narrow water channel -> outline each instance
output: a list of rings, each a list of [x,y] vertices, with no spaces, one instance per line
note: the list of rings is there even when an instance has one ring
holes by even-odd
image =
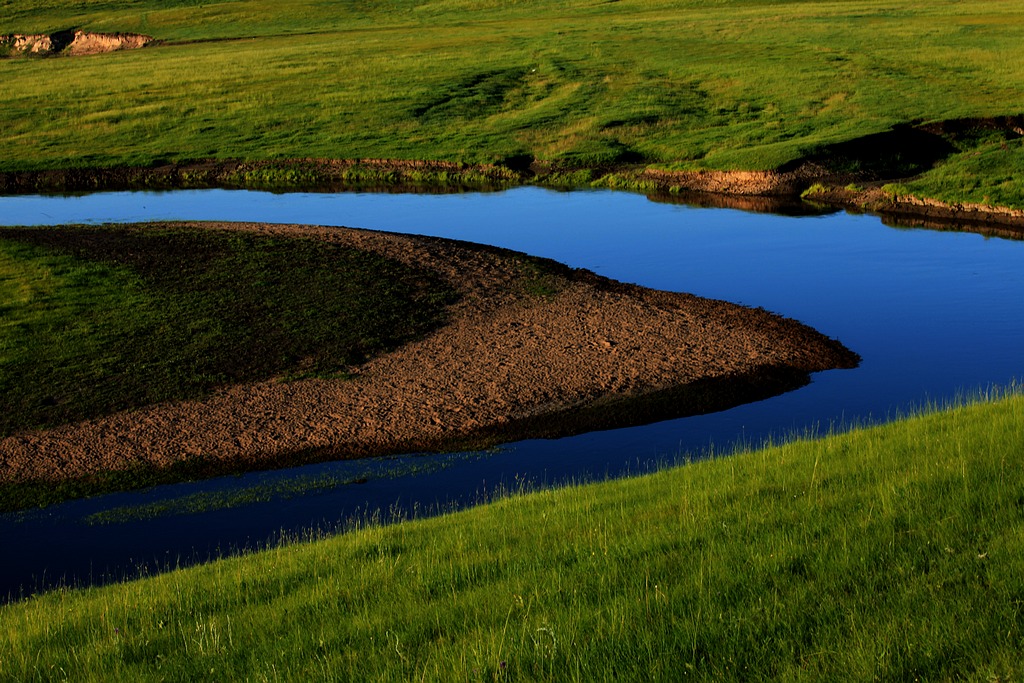
[[[380,194],[277,194],[224,190],[99,194],[76,197],[0,197],[0,225],[122,222],[169,219],[255,221],[361,227],[454,238],[512,248],[648,287],[687,292],[761,307],[800,320],[841,341],[864,358],[859,369],[815,374],[809,387],[720,413],[556,440],[518,442],[487,453],[404,457],[321,465],[108,496],[0,518],[0,594],[17,596],[62,583],[102,582],[267,544],[280,536],[332,530],[368,515],[422,514],[481,501],[501,489],[640,473],[667,463],[731,450],[735,445],[889,418],[929,402],[941,402],[1012,383],[1024,376],[1024,242],[965,233],[890,228],[874,217],[840,214],[794,217],[656,203],[638,195],[603,191],[562,193],[524,187],[500,193],[448,195]]]

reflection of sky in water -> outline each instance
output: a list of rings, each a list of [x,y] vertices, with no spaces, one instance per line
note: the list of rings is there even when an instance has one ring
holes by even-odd
[[[2,534],[26,548],[25,566],[0,568],[0,590],[48,566],[51,578],[60,564],[101,574],[108,560],[121,567],[182,556],[266,539],[279,530],[334,522],[358,510],[474,500],[480,491],[521,478],[544,482],[643,470],[648,462],[714,444],[726,449],[740,438],[757,442],[769,434],[785,434],[836,422],[883,417],[904,408],[1024,377],[1020,341],[1024,328],[1024,243],[965,234],[887,228],[876,218],[843,214],[798,218],[653,203],[638,195],[608,192],[560,193],[525,187],[501,193],[450,195],[327,194],[277,194],[217,190],[164,193],[116,193],[70,197],[0,197],[0,222],[8,225],[179,219],[229,220],[340,225],[443,236],[512,248],[650,287],[688,292],[762,307],[801,320],[840,340],[864,357],[860,369],[816,374],[810,387],[718,414],[557,440],[522,442],[504,452],[465,462],[419,477],[380,478],[333,492],[192,516],[83,529],[73,522],[1,524]],[[53,538],[64,538],[65,550],[52,553]],[[115,496],[110,503],[89,502],[88,512],[123,499]]]

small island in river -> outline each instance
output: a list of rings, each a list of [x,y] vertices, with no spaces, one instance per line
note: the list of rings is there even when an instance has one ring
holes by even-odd
[[[275,378],[220,387],[200,399],[165,402],[49,428],[19,431],[0,440],[0,484],[17,486],[89,481],[110,472],[158,472],[185,466],[206,475],[290,465],[309,461],[423,451],[479,448],[523,438],[559,436],[720,410],[806,385],[812,372],[856,366],[860,358],[841,344],[804,325],[760,309],[630,285],[513,252],[450,240],[352,229],[256,224],[174,224],[181,229],[229,231],[322,240],[378,255],[436,273],[459,293],[448,307],[446,323],[426,335],[351,367],[345,377]],[[542,270],[522,265],[543,262]]]

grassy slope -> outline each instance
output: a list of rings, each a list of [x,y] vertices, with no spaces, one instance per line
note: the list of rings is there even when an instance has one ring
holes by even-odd
[[[1024,139],[989,142],[967,150],[949,159],[934,170],[920,178],[905,184],[903,189],[911,195],[934,198],[949,203],[969,202],[979,204],[1024,209]]]
[[[56,592],[0,608],[0,680],[58,679],[66,672],[77,680],[191,680],[202,678],[265,680],[667,680],[702,679],[857,680],[1020,679],[1024,626],[1024,471],[1017,462],[1024,437],[1024,397],[1018,395],[855,432],[777,446],[637,478],[525,495],[448,516],[378,527],[107,588]]]
[[[74,59],[1,60],[0,169],[152,163],[158,159],[393,158],[494,162],[515,154],[579,165],[641,160],[681,168],[772,168],[822,144],[855,138],[903,122],[1019,113],[1024,74],[1024,10],[1005,0],[968,0],[922,3],[909,0],[716,0],[656,0],[607,3],[461,0],[406,0],[394,3],[243,0],[216,3],[95,0],[77,3],[71,12],[52,0],[0,4],[0,32],[52,30],[76,24],[92,30],[143,31],[169,42],[143,51]],[[997,186],[1018,170],[1021,148],[993,156],[982,172]],[[945,194],[957,198],[962,174],[956,164]],[[1021,204],[1020,189],[1013,185],[1004,201]]]

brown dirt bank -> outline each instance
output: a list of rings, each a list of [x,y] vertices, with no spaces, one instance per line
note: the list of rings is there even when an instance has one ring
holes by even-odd
[[[53,55],[62,54],[72,56],[83,56],[123,50],[139,49],[153,42],[153,38],[142,34],[126,33],[105,33],[89,32],[76,29],[69,29],[49,34],[11,34],[0,36],[0,46],[5,46],[14,54]]]
[[[454,162],[364,160],[301,160],[266,162],[213,161],[163,164],[151,167],[128,167],[12,172],[0,172],[0,194],[21,194],[43,192],[79,192],[134,189],[261,188],[276,190],[409,192],[442,193],[496,189],[527,184],[544,185],[544,175],[535,176],[496,165],[471,165]],[[984,205],[950,204],[913,197],[891,197],[859,176],[834,174],[815,164],[807,164],[794,171],[670,171],[629,168],[606,171],[618,180],[611,185],[645,192],[652,201],[798,215],[817,213],[814,205],[865,212],[940,229],[983,231],[986,226],[1011,234],[1024,234],[1024,211]],[[825,189],[811,196],[812,204],[803,201],[800,194],[816,183]],[[853,193],[846,186],[859,181],[869,187]]]
[[[910,196],[894,196],[886,193],[876,186],[855,190],[844,187],[831,186],[814,191],[808,198],[812,202],[835,207],[855,210],[880,215],[886,223],[903,227],[920,227],[937,230],[955,230],[1018,239],[1024,238],[1024,211],[1002,207],[968,203],[953,204]]]
[[[525,167],[512,168],[496,164],[478,165],[455,162],[372,159],[296,159],[270,161],[213,160],[162,163],[147,167],[81,168],[0,172],[0,193],[71,192],[128,189],[158,189],[236,187],[279,189],[339,190],[364,188],[367,184],[377,186],[439,188],[461,188],[498,187],[530,183],[545,184],[546,180],[577,169],[562,169],[538,163]],[[667,171],[631,166],[592,169],[593,182],[600,186],[602,178],[617,177],[624,188],[634,186],[661,193],[750,198],[794,198],[816,181],[835,175],[816,165],[806,165],[792,171]]]
[[[22,433],[0,440],[0,484],[76,481],[109,471],[164,470],[199,461],[205,474],[275,466],[303,461],[477,445],[527,436],[549,436],[720,409],[801,386],[813,371],[856,366],[856,354],[802,324],[759,310],[683,294],[655,291],[607,280],[589,272],[566,269],[538,284],[502,250],[445,240],[357,230],[301,226],[189,224],[193,226],[255,231],[335,241],[436,270],[464,294],[452,310],[452,322],[429,337],[366,362],[351,380],[270,381],[227,387],[207,399],[159,405],[45,431]]]

